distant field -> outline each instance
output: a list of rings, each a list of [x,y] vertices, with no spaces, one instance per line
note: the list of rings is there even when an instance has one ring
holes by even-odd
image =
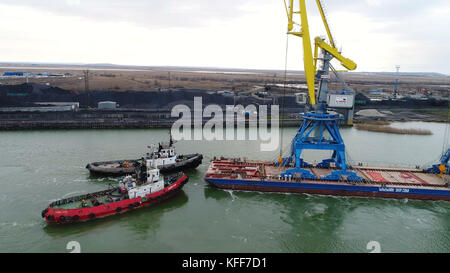
[[[97,66],[89,66],[63,65],[59,66],[51,65],[10,65],[0,64],[0,75],[8,71],[19,71],[37,73],[48,72],[66,74],[65,78],[29,78],[29,82],[51,85],[69,90],[85,90],[85,83],[83,70],[89,69],[89,90],[99,90],[122,91],[130,90],[143,91],[156,91],[162,88],[190,88],[210,90],[231,89],[238,91],[248,91],[256,86],[275,83],[282,84],[285,78],[284,71],[227,69],[160,67],[153,67]],[[415,92],[423,89],[444,93],[450,91],[450,76],[400,76],[400,92]],[[357,92],[375,88],[388,91],[393,91],[394,75],[353,73],[343,73],[345,79]],[[286,78],[289,83],[305,83],[305,78],[303,72],[293,71],[288,71]],[[18,84],[26,82],[26,78],[0,78],[0,84]],[[331,87],[336,89],[340,89],[340,85],[335,78]]]

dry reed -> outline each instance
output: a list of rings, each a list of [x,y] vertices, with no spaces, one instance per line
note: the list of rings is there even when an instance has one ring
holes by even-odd
[[[358,130],[362,130],[375,132],[379,132],[395,134],[399,134],[418,135],[432,135],[432,133],[430,130],[422,129],[401,129],[383,125],[367,124],[358,124],[354,127]]]

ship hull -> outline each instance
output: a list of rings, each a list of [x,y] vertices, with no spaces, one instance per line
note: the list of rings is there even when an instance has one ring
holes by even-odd
[[[439,200],[450,201],[450,190],[444,189],[422,189],[402,187],[363,186],[361,185],[349,185],[342,183],[329,183],[323,184],[319,183],[297,182],[283,182],[257,181],[253,180],[249,181],[236,179],[227,179],[205,178],[205,181],[214,186],[221,189],[238,190],[248,191],[269,192],[295,193],[304,194],[317,194],[322,195],[345,196],[365,197],[384,198],[406,199],[429,200]]]
[[[137,160],[117,160],[113,161],[97,162],[90,163],[85,167],[89,170],[91,175],[96,176],[107,176],[112,177],[128,175],[135,173],[135,164]],[[168,174],[197,168],[202,162],[203,156],[200,154],[193,154],[191,155],[185,155],[186,159],[176,163],[157,166],[162,174]],[[126,162],[130,163],[131,167],[123,167],[123,164]]]
[[[128,199],[99,206],[86,208],[68,209],[53,209],[51,205],[46,208],[42,213],[42,215],[45,219],[47,223],[69,224],[71,223],[91,221],[97,219],[124,213],[141,208],[156,205],[170,198],[182,190],[183,186],[189,181],[187,175],[183,174],[177,181],[158,192],[152,194],[148,194],[145,199],[140,197],[131,199]]]

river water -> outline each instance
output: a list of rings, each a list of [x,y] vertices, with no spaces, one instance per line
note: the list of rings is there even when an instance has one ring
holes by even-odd
[[[140,157],[144,154],[147,145],[168,140],[167,130],[150,129],[146,130],[83,130],[61,131],[0,132],[0,252],[71,252],[65,248],[70,241],[80,242],[82,252],[369,252],[366,245],[371,241],[379,242],[382,252],[450,252],[450,203],[441,201],[433,202],[424,201],[315,196],[308,195],[225,191],[213,188],[204,183],[203,176],[213,156],[228,156],[271,160],[277,158],[278,152],[260,152],[258,141],[182,141],[175,143],[178,153],[204,153],[205,161],[195,170],[187,172],[190,179],[180,194],[156,207],[137,210],[126,214],[69,226],[47,225],[40,215],[42,210],[55,199],[105,189],[113,180],[92,178],[85,167],[88,162]],[[410,122],[394,124],[399,127],[430,129],[434,135],[426,136],[394,135],[382,133],[359,131],[353,128],[345,128],[341,131],[347,145],[348,157],[352,163],[363,162],[370,165],[391,166],[426,166],[437,163],[442,152],[445,124]],[[296,133],[296,128],[286,128],[283,132],[284,147]],[[312,162],[320,160],[321,153],[307,153],[306,158]]]

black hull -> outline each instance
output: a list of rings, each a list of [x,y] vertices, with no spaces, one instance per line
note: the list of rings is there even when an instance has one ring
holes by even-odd
[[[106,176],[110,177],[119,176],[130,175],[135,173],[135,169],[133,166],[129,168],[119,167],[112,167],[108,168],[106,167],[100,168],[99,165],[105,164],[122,163],[126,161],[130,163],[136,162],[136,160],[116,160],[118,161],[96,162],[90,163],[85,167],[90,170],[91,175],[98,176]],[[203,156],[200,154],[193,154],[184,156],[188,159],[173,164],[158,166],[158,168],[162,174],[168,174],[197,168],[202,162]]]
[[[203,156],[200,154],[196,154],[194,155],[188,155],[186,156],[190,159],[174,164],[168,165],[158,166],[158,168],[162,174],[168,174],[176,172],[188,170],[197,168],[202,162]]]

